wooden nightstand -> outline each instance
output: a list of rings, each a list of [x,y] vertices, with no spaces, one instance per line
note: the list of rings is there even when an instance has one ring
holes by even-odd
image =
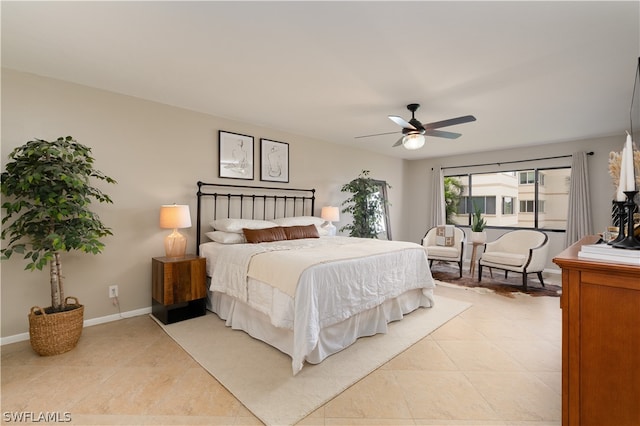
[[[152,258],[152,314],[165,324],[169,324],[186,319],[197,317],[205,314],[206,304],[206,259],[193,255],[187,255],[183,258],[176,258],[158,257]]]

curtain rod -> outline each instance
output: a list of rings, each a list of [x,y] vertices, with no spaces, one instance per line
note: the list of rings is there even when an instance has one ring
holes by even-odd
[[[442,170],[453,168],[459,168],[478,167],[482,166],[495,165],[500,166],[506,164],[510,164],[526,162],[546,160],[562,158],[569,158],[573,155],[563,155],[561,156],[545,157],[541,158],[522,160],[517,160],[501,162],[487,163],[470,165],[454,166],[442,167]],[[594,155],[593,151],[585,153],[588,155]]]

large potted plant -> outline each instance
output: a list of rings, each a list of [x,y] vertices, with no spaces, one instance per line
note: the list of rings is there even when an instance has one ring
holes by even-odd
[[[380,231],[380,225],[385,216],[383,215],[385,204],[388,202],[380,196],[380,182],[370,178],[368,170],[363,170],[357,178],[344,185],[341,189],[342,192],[348,192],[353,195],[342,203],[343,208],[342,212],[352,214],[353,222],[342,227],[339,231],[349,231],[350,237],[371,238],[377,238]]]
[[[482,217],[482,213],[480,208],[474,206],[475,210],[472,216],[471,235],[471,241],[474,243],[484,244],[486,241],[486,233],[484,230],[486,226],[486,220]]]
[[[27,263],[25,270],[42,270],[48,263],[50,271],[51,304],[48,308],[33,307],[29,315],[30,344],[39,355],[53,355],[69,351],[75,347],[82,331],[84,307],[74,297],[65,297],[62,270],[61,253],[73,250],[96,254],[103,250],[104,244],[98,239],[113,234],[89,208],[92,201],[111,203],[110,197],[91,184],[92,179],[114,183],[113,179],[94,168],[91,149],[75,141],[71,136],[51,141],[36,139],[14,149],[9,155],[9,161],[1,175],[1,192],[4,197],[1,238],[6,242],[0,252],[5,260],[16,254],[22,254]]]

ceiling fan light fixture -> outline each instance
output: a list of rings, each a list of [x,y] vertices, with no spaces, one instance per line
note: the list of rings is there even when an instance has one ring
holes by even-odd
[[[415,150],[420,148],[424,146],[425,142],[425,136],[421,134],[417,133],[411,133],[413,134],[408,134],[404,136],[402,140],[402,144],[406,149],[411,150]]]

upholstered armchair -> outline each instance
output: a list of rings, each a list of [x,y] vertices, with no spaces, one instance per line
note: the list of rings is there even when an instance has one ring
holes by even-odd
[[[544,285],[542,274],[547,261],[549,242],[548,236],[543,232],[532,230],[514,230],[504,234],[496,240],[485,244],[484,252],[479,261],[479,271],[478,280],[481,281],[483,266],[486,267],[505,270],[505,279],[509,271],[520,273],[522,274],[522,284],[524,289],[527,290],[527,274],[532,273],[536,273],[543,287]]]
[[[466,241],[466,236],[463,230],[453,225],[443,225],[434,227],[428,230],[422,240],[422,244],[426,249],[429,262],[431,267],[434,260],[449,262],[454,262],[458,264],[460,277],[462,277],[462,269],[464,250],[464,245]]]

